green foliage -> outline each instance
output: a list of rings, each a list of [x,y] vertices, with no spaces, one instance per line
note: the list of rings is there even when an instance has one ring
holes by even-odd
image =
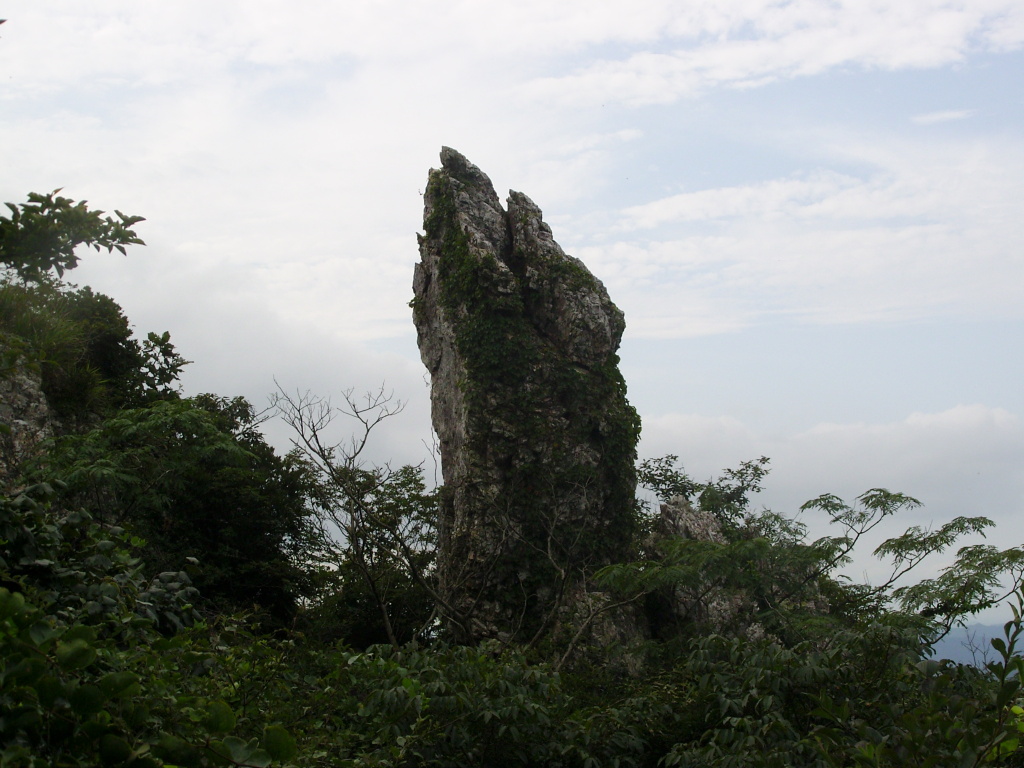
[[[6,203],[11,212],[11,217],[0,217],[0,265],[12,270],[23,281],[38,281],[51,270],[60,278],[65,271],[76,267],[79,260],[74,250],[81,245],[91,246],[98,251],[105,248],[109,252],[115,249],[124,254],[126,245],[143,244],[131,227],[145,219],[138,216],[129,216],[115,210],[117,220],[102,216],[103,212],[89,209],[85,201],[77,202],[58,196],[59,189],[46,195],[29,193],[27,203],[18,205]]]
[[[295,456],[301,456],[312,477],[312,535],[307,555],[308,566],[316,572],[317,590],[305,615],[311,622],[304,627],[321,639],[340,639],[361,649],[376,643],[398,644],[433,633],[433,616],[439,601],[435,569],[438,493],[426,490],[421,466],[374,466],[365,464],[361,457],[376,426],[403,409],[382,389],[356,400],[350,391],[344,393],[345,407],[336,408],[328,401],[310,394],[293,396],[280,389],[272,404],[297,435]],[[353,420],[359,431],[348,443],[328,442],[325,430],[338,414]]]
[[[158,766],[169,764],[188,766],[233,765],[258,767],[290,761],[297,749],[286,729],[274,723],[263,728],[245,713],[245,703],[239,695],[248,687],[237,683],[252,667],[247,660],[263,643],[247,635],[232,637],[241,646],[233,655],[225,654],[202,625],[168,639],[147,628],[147,623],[119,613],[110,617],[137,623],[130,636],[74,622],[67,625],[54,621],[21,595],[0,588],[0,699],[5,716],[0,721],[0,757],[7,766],[84,766],[107,765]]]
[[[419,765],[423,766],[478,765],[506,766],[544,764],[558,747],[549,700],[557,696],[557,680],[540,668],[532,668],[517,656],[493,657],[474,649],[435,647],[425,651],[412,648],[396,651],[381,647],[364,654],[343,653],[327,680],[334,706],[319,712],[316,724],[326,757],[332,754],[338,762],[323,761],[323,765]]]
[[[831,615],[825,627],[806,603],[827,584],[840,596],[846,587],[826,576],[880,515],[887,519],[915,502],[903,495],[873,489],[851,507],[832,496],[814,500],[843,527],[842,534],[807,543],[802,527],[772,514],[746,515],[732,540],[665,542],[652,561],[607,570],[608,588],[648,591],[708,584],[753,594],[764,635],[739,627],[732,633],[652,643],[642,670],[629,676],[605,666],[597,649],[559,675],[512,649],[433,645],[377,646],[362,652],[326,646],[319,637],[258,637],[229,616],[204,626],[191,607],[197,597],[183,573],[148,581],[139,542],[101,516],[65,512],[71,491],[39,484],[4,502],[0,642],[0,754],[9,766],[90,765],[517,766],[783,766],[1008,765],[1019,764],[1020,612],[993,645],[1001,658],[984,671],[927,661],[920,637],[931,625],[874,594],[855,590],[845,606],[871,598],[872,614]],[[152,485],[146,461],[183,473],[189,461],[207,464],[260,444],[248,403],[210,399],[155,404],[88,438],[96,460],[61,465],[71,487],[92,473],[143,477]],[[373,511],[383,530],[417,515],[428,498],[416,467],[386,475],[367,469],[348,476],[351,510]],[[912,528],[879,547],[899,572],[926,553],[954,545],[957,534],[983,528],[985,522],[966,519],[926,533]],[[95,492],[106,504],[138,490],[125,478]],[[383,555],[401,544],[382,535],[367,542]],[[334,605],[341,615],[352,610],[344,590]],[[154,504],[137,494],[133,506]],[[176,458],[172,446],[189,446]]]
[[[61,415],[99,410],[105,397],[101,373],[88,359],[89,337],[87,328],[73,317],[69,303],[53,281],[45,280],[38,284],[19,284],[9,281],[0,281],[0,343],[5,353],[0,368],[0,376],[9,376],[22,364],[40,372],[44,392],[51,406]]]
[[[63,418],[81,418],[123,407],[133,407],[157,400],[177,397],[176,384],[181,371],[187,363],[175,350],[168,333],[160,335],[152,333],[141,343],[132,337],[130,326],[120,307],[109,297],[86,288],[77,289],[43,276],[37,283],[0,282],[0,344],[8,353],[5,361],[0,361],[0,375],[9,375],[19,361],[40,370],[43,388],[49,403]]]
[[[0,498],[0,538],[4,543],[0,566],[4,571],[4,585],[19,592],[29,590],[39,608],[65,624],[73,620],[100,623],[109,620],[110,616],[133,612],[155,625],[178,628],[191,624],[195,617],[190,604],[197,595],[186,574],[166,572],[147,581],[142,574],[140,562],[130,551],[138,542],[120,527],[101,524],[84,510],[64,511],[52,504],[61,484],[41,483],[20,489],[13,495]]]
[[[54,193],[46,195],[29,194],[29,202],[20,206],[8,203],[10,218],[0,217],[0,266],[4,273],[0,281],[0,376],[9,376],[19,364],[40,370],[47,401],[64,419],[81,420],[119,408],[177,396],[176,381],[187,361],[177,354],[168,334],[149,334],[141,343],[132,337],[130,326],[120,307],[108,296],[61,283],[60,277],[79,263],[76,248],[82,245],[125,253],[126,245],[143,243],[130,227],[144,219],[116,212],[117,221]]]
[[[84,340],[83,361],[97,373],[102,384],[108,409],[139,406],[161,399],[177,398],[177,382],[183,368],[189,363],[177,353],[168,333],[158,334],[150,331],[141,342],[133,338],[130,325],[120,306],[111,297],[95,293],[88,286],[78,289],[66,288],[59,293],[55,303],[64,305],[69,319],[80,326]]]
[[[719,478],[703,483],[697,482],[688,476],[678,462],[678,456],[670,454],[663,457],[643,460],[637,468],[638,484],[654,492],[660,500],[667,501],[679,497],[689,500],[695,507],[712,515],[727,532],[735,534],[747,512],[751,494],[760,492],[763,478],[768,474],[768,457],[761,457],[756,460],[743,462],[738,469],[726,469]]]
[[[437,495],[426,490],[421,467],[404,466],[396,470],[380,467],[372,469],[335,467],[329,476],[321,476],[320,523],[315,546],[310,548],[309,557],[320,566],[318,596],[307,611],[311,631],[324,640],[340,640],[359,649],[382,643],[405,643],[429,633],[435,603],[432,590],[436,582],[434,572]],[[341,530],[345,542],[338,541]]]
[[[291,621],[299,597],[308,590],[308,579],[298,562],[303,556],[306,531],[307,474],[301,463],[278,457],[258,432],[252,407],[240,397],[232,401],[204,396],[188,400],[156,402],[146,408],[123,410],[87,432],[60,438],[37,472],[43,476],[56,471],[64,479],[63,504],[84,508],[106,522],[127,527],[147,541],[146,568],[151,574],[188,569],[206,607],[221,610],[261,609],[278,624]]]
[[[669,454],[663,457],[643,460],[639,465],[637,472],[638,484],[656,493],[659,498],[667,501],[677,497],[690,498],[699,494],[701,486],[684,473],[681,467],[677,467],[678,456]]]
[[[1024,574],[1024,547],[1012,547],[1001,551],[992,546],[974,545],[959,548],[953,563],[942,569],[940,576],[911,585],[897,585],[929,556],[947,551],[964,535],[981,534],[993,526],[993,522],[986,517],[958,517],[933,530],[911,525],[903,534],[885,540],[874,551],[875,557],[891,559],[892,564],[889,576],[878,586],[860,593],[863,600],[874,605],[899,604],[905,613],[915,613],[935,621],[943,634],[955,624],[962,624],[966,618],[1001,602],[1021,588]],[[858,498],[859,506],[851,507],[832,495],[825,495],[804,504],[802,510],[819,510],[828,514],[831,522],[845,528],[843,535],[823,538],[812,544],[821,561],[820,571],[823,575],[846,561],[860,538],[889,518],[905,510],[921,506],[917,500],[905,495],[874,488]]]
[[[938,637],[966,618],[998,603],[1021,587],[1024,547],[1004,549],[975,545],[959,548],[955,559],[938,577],[908,585],[905,578],[930,556],[950,550],[962,536],[983,534],[993,523],[985,517],[959,517],[933,530],[911,525],[903,534],[886,539],[873,551],[876,557],[891,561],[890,575],[876,586],[854,584],[838,573],[864,536],[898,515],[921,506],[913,497],[883,489],[868,490],[852,506],[830,493],[804,503],[800,511],[823,513],[838,533],[808,541],[806,525],[767,510],[749,511],[749,494],[759,490],[768,459],[745,463],[716,481],[694,483],[676,464],[676,456],[642,462],[639,474],[644,485],[667,498],[681,499],[697,516],[703,514],[717,525],[718,539],[657,537],[653,517],[648,525],[653,546],[647,560],[605,568],[598,576],[600,583],[623,594],[647,593],[655,631],[661,635],[709,631],[705,615],[713,605],[720,615],[711,631],[741,631],[754,626],[789,645],[869,621],[899,605],[901,615],[927,637]],[[724,605],[742,620],[731,625],[721,624]],[[664,626],[668,614],[673,626]]]
[[[121,529],[101,524],[84,512],[64,513],[53,505],[54,487],[37,485],[0,498],[0,537],[4,542],[0,575],[0,762],[11,767],[126,765],[157,768],[168,763],[192,766],[223,764],[265,766],[290,759],[296,753],[288,735],[280,726],[270,724],[262,731],[246,704],[254,684],[245,675],[265,671],[258,659],[269,646],[230,625],[213,632],[199,623],[190,602],[196,595],[185,574],[166,573],[150,581],[132,551],[138,544]],[[231,653],[222,643],[229,631],[237,648]]]
[[[828,722],[813,731],[810,741],[833,764],[847,764],[877,768],[906,765],[937,766],[978,766],[986,764],[1020,764],[1019,746],[1021,730],[1019,698],[1021,675],[1024,671],[1024,660],[1016,651],[1022,632],[1020,607],[1024,602],[1024,596],[1018,594],[1018,606],[1014,606],[1014,620],[1004,626],[1004,638],[994,638],[991,642],[1001,659],[988,665],[986,672],[931,660],[904,665],[895,678],[900,697],[887,692],[866,693],[857,699],[838,702],[824,692],[815,697],[820,706],[816,713]]]
[[[166,331],[161,334],[150,332],[140,346],[139,364],[134,376],[134,380],[128,390],[133,397],[124,399],[124,405],[137,405],[159,399],[172,399],[177,393],[178,380],[182,370],[189,362],[175,351],[175,347],[170,341],[170,333]]]

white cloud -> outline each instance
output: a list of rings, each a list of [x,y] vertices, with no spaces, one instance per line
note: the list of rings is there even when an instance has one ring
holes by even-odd
[[[845,190],[861,186],[860,180],[832,172],[817,171],[804,178],[777,179],[757,184],[704,190],[675,195],[638,206],[629,207],[622,212],[623,221],[621,228],[626,231],[652,228],[670,222],[708,221],[718,219],[755,217],[774,218],[810,210],[815,204],[834,198]]]
[[[1010,140],[966,141],[924,144],[885,138],[870,141],[860,137],[828,148],[837,163],[853,162],[874,169],[857,175],[823,169],[757,183],[685,192],[623,209],[619,216],[591,234],[588,245],[574,250],[602,277],[630,319],[631,332],[652,337],[683,336],[732,329],[780,315],[821,323],[908,320],[940,317],[1021,318],[1020,290],[1024,284],[1024,262],[1014,256],[1024,235],[1024,146]]]
[[[642,458],[652,458],[671,454],[679,457],[686,471],[698,480],[706,480],[718,475],[723,469],[738,466],[741,461],[756,458],[763,454],[767,445],[763,437],[735,417],[680,413],[667,413],[644,418],[639,453]]]
[[[1018,417],[1004,409],[974,404],[957,406],[939,413],[912,413],[900,422],[876,424],[855,423],[849,424],[824,423],[792,437],[789,447],[793,455],[811,476],[828,477],[830,467],[834,475],[841,465],[852,460],[863,480],[878,485],[902,489],[911,494],[917,493],[912,486],[928,477],[922,485],[951,488],[959,481],[974,485],[974,481],[964,481],[965,476],[983,472],[988,476],[1013,466],[1013,457],[1024,451],[1024,427]],[[1020,470],[1010,469],[1005,480],[1019,483],[1024,477]]]
[[[734,3],[705,0],[683,4],[662,0],[609,0],[599,3],[572,0],[556,3],[532,0],[500,5],[440,0],[353,0],[343,3],[315,0],[299,4],[268,0],[224,0],[214,5],[196,0],[160,4],[113,0],[83,6],[73,0],[13,0],[4,7],[8,22],[0,52],[0,65],[8,73],[7,94],[66,89],[161,87],[198,83],[222,73],[240,74],[239,68],[276,68],[278,77],[314,66],[335,66],[344,74],[383,62],[431,68],[471,53],[480,63],[490,59],[492,76],[512,67],[532,81],[525,92],[580,103],[665,103],[716,85],[749,86],[782,77],[805,76],[844,66],[889,69],[939,66],[957,62],[974,50],[1011,50],[1024,43],[1024,11],[1012,0],[910,0],[899,2],[752,0]],[[606,45],[627,52],[622,58],[602,58],[579,66],[571,57],[585,50],[601,51]]]
[[[799,433],[765,434],[734,417],[673,413],[645,417],[640,452],[643,457],[676,454],[695,479],[707,479],[746,460],[765,455],[771,459],[772,473],[767,485],[767,495],[783,504],[776,511],[794,513],[801,502],[829,491],[850,500],[872,487],[883,487],[917,496],[928,506],[952,514],[992,514],[1014,527],[1014,536],[1024,536],[1024,522],[1018,521],[1019,503],[1024,501],[1024,425],[1018,416],[1004,409],[975,404],[958,406],[936,413],[913,413],[898,421],[883,423],[821,423]],[[986,509],[996,498],[1001,500],[997,509]]]
[[[946,111],[931,112],[912,116],[912,122],[923,125],[929,125],[939,123],[963,120],[972,116],[976,112],[973,110],[950,110]]]
[[[916,0],[897,3],[879,2],[800,3],[781,0],[765,0],[737,5],[724,3],[721,11],[699,3],[697,13],[681,12],[669,27],[674,34],[663,44],[667,51],[640,50],[618,59],[603,59],[586,64],[570,74],[553,74],[530,83],[525,90],[533,97],[548,101],[568,101],[576,105],[620,102],[630,105],[667,104],[718,86],[751,87],[778,79],[813,75],[841,67],[892,70],[935,67],[960,62],[973,50],[1008,50],[1024,45],[1024,11],[1012,0],[964,3],[953,0]]]
[[[627,313],[631,336],[692,336],[732,331],[780,314],[822,323],[1017,312],[1023,265],[1012,255],[1023,237],[1024,151],[1017,145],[903,144],[885,138],[814,137],[810,144],[828,163],[767,181],[675,193],[609,216],[565,214],[580,197],[614,185],[606,171],[619,153],[644,158],[644,124],[608,124],[583,112],[542,110],[513,98],[513,87],[545,72],[565,73],[590,46],[647,47],[655,79],[666,51],[681,41],[726,83],[771,73],[772,45],[786,44],[781,66],[814,72],[818,45],[864,52],[869,28],[880,52],[892,46],[887,24],[925,30],[922,45],[987,46],[993,33],[1021,15],[1006,3],[915,2],[907,6],[769,2],[723,3],[541,3],[502,5],[394,2],[200,4],[197,0],[163,5],[111,0],[86,7],[70,0],[12,2],[0,50],[10,111],[0,130],[3,200],[20,200],[26,191],[64,187],[68,194],[149,217],[139,230],[150,245],[127,260],[89,258],[79,276],[125,301],[145,294],[133,316],[141,324],[164,302],[186,307],[244,280],[248,302],[237,311],[335,329],[347,339],[365,341],[411,334],[407,303],[425,175],[441,143],[454,145],[488,170],[501,192],[507,185],[526,191],[548,212],[560,240],[565,229],[586,229],[587,242],[570,250],[588,262]],[[874,169],[855,174],[846,163]]]

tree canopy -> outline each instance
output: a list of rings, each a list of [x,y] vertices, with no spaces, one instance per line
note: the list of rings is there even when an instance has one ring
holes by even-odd
[[[36,281],[52,271],[59,277],[77,265],[79,260],[75,249],[82,245],[111,252],[115,249],[125,255],[127,246],[144,244],[131,227],[145,219],[115,211],[116,219],[103,215],[103,211],[89,209],[86,201],[75,202],[58,194],[60,189],[47,194],[29,193],[28,202],[21,204],[6,203],[12,215],[0,218],[0,262],[24,281]]]

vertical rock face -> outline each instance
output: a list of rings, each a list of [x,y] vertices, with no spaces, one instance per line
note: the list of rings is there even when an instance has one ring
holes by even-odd
[[[21,462],[35,454],[39,443],[52,436],[58,424],[56,416],[50,407],[43,392],[40,374],[21,362],[17,362],[6,370],[0,369],[0,489],[16,477]],[[8,350],[0,339],[0,361]]]
[[[537,206],[524,194],[511,192],[504,210],[486,174],[455,151],[443,148],[441,170],[431,170],[425,195],[424,229],[415,273],[413,308],[421,357],[432,377],[432,418],[439,438],[444,482],[439,567],[445,614],[452,629],[464,639],[534,637],[552,626],[559,610],[595,568],[628,558],[634,531],[635,451],[640,421],[627,400],[616,353],[624,327],[623,314],[583,263],[561,251]]]

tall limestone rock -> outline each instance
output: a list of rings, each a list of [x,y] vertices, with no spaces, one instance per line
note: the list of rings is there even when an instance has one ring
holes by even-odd
[[[634,536],[635,451],[640,419],[628,402],[616,352],[625,326],[622,312],[612,303],[602,283],[578,260],[562,252],[537,206],[525,195],[512,191],[504,210],[487,175],[457,152],[444,147],[441,170],[431,170],[425,194],[424,235],[420,237],[421,262],[415,268],[413,309],[421,357],[431,375],[432,419],[439,438],[444,485],[440,525],[439,567],[443,609],[450,628],[465,641],[491,637],[529,640],[556,626],[582,593],[587,575],[607,564],[628,559]]]

